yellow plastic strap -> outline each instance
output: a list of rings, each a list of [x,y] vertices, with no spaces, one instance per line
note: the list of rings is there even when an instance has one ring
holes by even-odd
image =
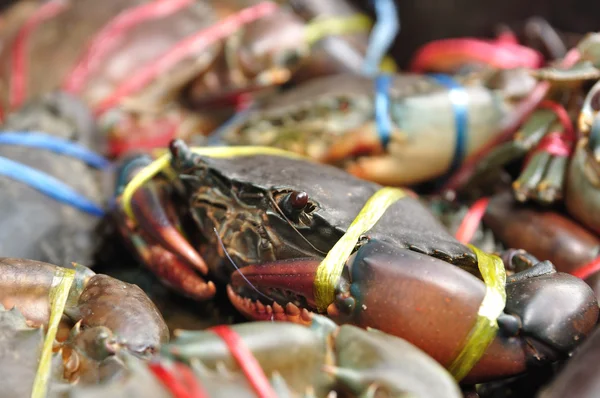
[[[223,147],[194,147],[190,150],[199,155],[220,158],[226,158],[238,156],[271,155],[290,158],[307,160],[307,158],[292,152],[270,147],[254,146],[227,146]],[[132,178],[123,191],[122,200],[124,210],[126,214],[131,220],[135,221],[135,217],[132,210],[131,204],[131,200],[135,191],[161,171],[165,169],[170,165],[171,153],[166,153],[153,162],[142,170]]]
[[[370,18],[363,14],[358,14],[348,17],[342,17],[320,18],[311,21],[305,28],[305,40],[311,45],[327,36],[338,35],[368,31],[372,26],[372,22]]]
[[[39,363],[33,386],[31,398],[43,398],[46,396],[49,379],[53,344],[56,337],[58,326],[62,316],[72,283],[73,283],[75,275],[75,270],[68,269],[57,267],[54,276],[49,294],[50,304],[50,316],[47,333],[45,338]]]
[[[396,73],[398,68],[395,62],[391,57],[387,56],[382,60],[380,67],[381,72],[384,73],[390,73],[388,74]]]
[[[506,303],[506,293],[505,289],[506,279],[506,275],[504,265],[502,261],[498,256],[486,253],[471,245],[467,245],[476,253],[479,269],[486,287],[486,293],[480,305],[476,322],[472,329],[462,350],[448,368],[449,371],[454,377],[458,381],[462,380],[479,360],[496,335],[498,329],[497,320],[503,311]]]
[[[375,193],[366,203],[346,232],[328,253],[324,260],[319,264],[315,281],[315,297],[318,310],[321,312],[325,311],[328,305],[334,301],[335,287],[343,270],[344,264],[353,251],[360,236],[372,228],[392,204],[406,196],[405,192],[399,188],[384,187]]]

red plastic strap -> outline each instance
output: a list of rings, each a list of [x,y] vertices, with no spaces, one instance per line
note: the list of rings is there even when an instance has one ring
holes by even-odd
[[[180,363],[173,363],[173,370],[168,369],[158,362],[152,362],[148,364],[150,370],[163,384],[175,398],[209,398],[209,395],[202,389],[192,371],[187,366]]]
[[[9,91],[9,105],[10,109],[16,109],[22,105],[26,97],[27,87],[28,67],[26,50],[27,44],[30,36],[37,27],[39,25],[45,21],[57,15],[67,7],[67,3],[60,0],[51,0],[40,6],[24,23],[19,30],[13,43],[10,55],[11,71],[11,79]]]
[[[138,25],[149,20],[163,18],[172,14],[194,3],[194,0],[155,0],[155,1],[127,9],[120,13],[114,18],[97,33],[78,62],[70,73],[68,74],[63,83],[63,90],[73,93],[79,93],[83,88],[90,72],[101,62],[127,32]]]
[[[198,52],[215,42],[232,34],[244,25],[274,12],[278,6],[271,2],[262,2],[254,6],[244,9],[233,15],[226,18],[221,21],[186,38],[181,41],[168,51],[140,70],[131,78],[119,85],[112,94],[100,102],[95,111],[96,115],[100,115],[117,104],[125,97],[133,94],[142,89],[160,74],[165,73],[171,68],[190,54]]]
[[[543,57],[539,52],[524,46],[504,41],[491,42],[472,38],[460,38],[456,39],[447,39],[430,42],[419,49],[414,57],[410,67],[411,71],[418,73],[435,70],[438,64],[445,65],[450,60],[462,59],[466,62],[482,62],[501,69],[507,69],[520,67],[539,68],[543,63]]]
[[[272,388],[260,365],[252,353],[244,343],[237,333],[226,325],[221,325],[208,329],[219,336],[225,342],[231,353],[246,376],[248,381],[260,398],[278,398],[275,392]]]
[[[456,239],[461,243],[466,244],[470,242],[485,213],[490,200],[489,198],[481,198],[472,204],[461,223],[455,235]]]
[[[537,153],[543,151],[555,156],[563,157],[567,157],[571,155],[573,150],[573,141],[568,141],[565,136],[562,132],[555,131],[547,134],[541,139],[539,143],[531,154]]]
[[[553,101],[545,100],[540,103],[540,108],[549,109],[555,113],[559,121],[563,127],[565,135],[566,135],[565,140],[573,142],[576,140],[573,122],[565,108],[561,105]]]
[[[572,275],[582,279],[586,279],[592,275],[600,270],[600,256],[589,263],[577,269],[571,273]]]
[[[523,168],[525,168],[534,154],[541,152],[546,152],[552,155],[562,157],[567,157],[572,154],[575,141],[575,136],[573,124],[565,108],[561,105],[553,101],[546,100],[541,103],[539,108],[549,109],[555,113],[563,129],[562,131],[554,131],[547,134],[542,138],[538,144],[527,156],[523,164]]]

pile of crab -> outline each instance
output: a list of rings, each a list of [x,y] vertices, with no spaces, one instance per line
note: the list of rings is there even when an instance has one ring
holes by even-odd
[[[500,30],[495,39],[457,38],[429,42],[415,52],[409,66],[400,72],[387,49],[403,45],[399,11],[392,0],[376,0],[362,11],[346,1],[183,0],[20,0],[2,12],[0,28],[0,337],[0,397],[346,397],[496,397],[500,396],[587,397],[600,393],[600,372],[592,365],[600,344],[598,295],[600,283],[600,34],[565,34],[538,17]]]

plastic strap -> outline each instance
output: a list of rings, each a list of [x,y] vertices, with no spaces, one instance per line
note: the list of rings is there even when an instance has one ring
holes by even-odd
[[[551,155],[559,157],[567,157],[571,155],[573,151],[573,142],[567,140],[564,133],[560,131],[554,131],[545,135],[539,142],[528,158],[532,157],[535,153],[544,152],[548,153]],[[527,160],[524,162],[527,163]]]
[[[35,377],[31,397],[34,398],[42,398],[46,397],[51,368],[52,350],[57,333],[59,324],[65,307],[71,286],[74,280],[76,271],[71,269],[67,269],[57,266],[52,282],[49,294],[50,308],[50,316],[48,324],[48,328],[42,348],[39,364]]]
[[[83,88],[89,74],[121,40],[122,36],[140,24],[147,21],[166,17],[194,3],[194,0],[157,0],[126,9],[120,13],[115,17],[97,33],[72,71],[68,74],[63,83],[63,87],[65,91],[73,93],[79,93]]]
[[[400,23],[397,10],[393,0],[374,0],[375,5],[376,21],[371,33],[363,67],[364,73],[369,76],[374,76],[378,71],[385,55],[388,51],[400,30]]]
[[[112,107],[118,105],[123,98],[137,93],[149,84],[158,76],[165,73],[191,54],[200,52],[208,46],[215,42],[231,35],[244,25],[273,13],[279,8],[274,2],[265,1],[244,9],[207,28],[201,30],[187,37],[179,42],[152,62],[142,68],[129,79],[119,84],[109,96],[100,101],[95,110],[96,117],[100,115]]]
[[[445,70],[462,63],[483,63],[498,69],[510,69],[522,67],[532,69],[540,68],[545,60],[540,52],[518,44],[497,41],[493,42],[471,38],[453,38],[439,40],[427,43],[416,51],[414,57],[410,63],[409,70],[415,73],[420,73],[432,70]]]
[[[461,351],[447,369],[457,381],[461,381],[472,369],[482,356],[495,337],[498,330],[497,319],[503,312],[506,302],[506,293],[505,289],[506,279],[504,264],[498,256],[485,253],[472,245],[468,245],[477,256],[479,270],[486,286],[486,292],[478,310],[477,319]]]
[[[92,167],[103,169],[110,167],[110,163],[107,159],[80,145],[67,140],[55,137],[44,133],[36,132],[8,132],[0,131],[0,145],[15,145],[47,150],[77,159]]]
[[[18,32],[14,40],[10,54],[11,76],[9,91],[9,105],[11,109],[15,109],[21,106],[25,100],[27,92],[28,64],[28,60],[26,52],[29,39],[31,35],[38,25],[62,12],[68,5],[67,1],[61,0],[50,0],[40,6],[25,22]]]
[[[305,40],[309,45],[313,45],[320,40],[328,36],[365,32],[372,26],[372,22],[370,18],[363,14],[356,14],[348,17],[327,17],[314,19],[307,24],[305,28]]]
[[[560,104],[550,100],[545,100],[540,103],[539,108],[548,109],[555,113],[560,123],[564,129],[565,138],[568,141],[574,142],[576,139],[573,122],[572,122],[571,118],[565,108]]]
[[[375,80],[375,121],[378,134],[382,145],[384,149],[387,149],[391,136],[392,124],[390,117],[390,109],[389,88],[392,82],[392,75],[384,74],[376,76]]]
[[[456,232],[455,237],[460,243],[466,244],[470,242],[485,213],[490,200],[489,198],[481,198],[475,202],[469,209]]]
[[[573,275],[581,279],[586,279],[600,270],[600,257],[597,258],[583,266],[578,268],[570,273]]]
[[[449,96],[453,108],[455,120],[455,127],[456,141],[453,158],[448,173],[452,173],[458,169],[466,155],[466,151],[468,134],[468,95],[462,86],[456,82],[453,78],[448,75],[442,74],[431,74],[430,77],[434,79],[437,83],[442,85],[449,89]]]
[[[176,362],[173,363],[173,370],[169,369],[159,362],[151,362],[147,365],[150,370],[163,384],[173,396],[175,398],[209,398],[209,395],[202,389],[193,372],[190,368],[183,364]]]
[[[72,206],[87,213],[100,217],[104,216],[104,210],[100,207],[87,199],[62,182],[55,178],[38,170],[3,157],[0,157],[0,175],[4,176],[23,183],[58,201]]]
[[[314,284],[316,304],[319,311],[324,312],[328,306],[334,301],[335,289],[342,272],[345,263],[355,248],[359,238],[376,224],[390,206],[407,195],[405,192],[399,188],[384,187],[371,196],[349,227],[346,232],[338,241],[328,253],[325,258],[320,264],[317,270]]]
[[[214,333],[224,341],[232,355],[245,375],[248,381],[256,393],[261,398],[277,398],[277,394],[273,389],[259,363],[250,350],[245,344],[238,334],[226,325],[220,325],[207,329]]]
[[[237,147],[233,146],[229,147],[194,147],[190,150],[199,155],[220,158],[228,158],[238,156],[248,156],[263,155],[280,156],[295,159],[299,159],[310,160],[307,158],[292,152],[270,147],[252,146],[241,146]],[[153,162],[132,178],[123,191],[122,201],[125,214],[133,221],[135,220],[131,205],[131,200],[136,190],[160,172],[168,167],[170,163],[171,157],[171,153],[166,153]]]

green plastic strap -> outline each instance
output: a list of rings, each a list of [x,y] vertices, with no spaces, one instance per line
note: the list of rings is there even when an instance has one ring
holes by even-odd
[[[392,204],[406,196],[405,192],[399,188],[384,187],[375,193],[366,203],[355,219],[344,234],[328,253],[324,260],[319,265],[314,285],[316,302],[319,312],[324,312],[329,304],[334,301],[335,287],[341,275],[345,263],[356,246],[360,236],[372,228]]]
[[[270,147],[252,146],[227,146],[223,147],[195,147],[191,148],[192,152],[200,155],[218,158],[226,158],[238,156],[270,155],[286,157],[296,159],[303,159],[307,160],[307,158],[292,152],[280,149]],[[135,221],[135,217],[132,210],[131,204],[131,200],[136,190],[160,172],[170,166],[171,153],[167,153],[162,155],[156,160],[142,170],[128,183],[123,192],[122,199],[123,206],[125,213],[131,220]]]
[[[57,332],[58,328],[67,300],[71,286],[74,280],[76,271],[74,270],[57,267],[53,279],[49,295],[50,303],[50,315],[47,332],[44,342],[36,375],[34,381],[31,398],[43,398],[46,396],[51,367],[52,348]]]
[[[506,293],[505,289],[506,279],[506,275],[504,265],[502,261],[498,256],[486,253],[472,245],[467,245],[473,250],[477,257],[479,270],[486,286],[486,293],[480,305],[477,319],[464,345],[462,350],[450,365],[448,370],[458,382],[467,375],[482,356],[495,337],[498,330],[497,320],[503,311],[506,303]]]

